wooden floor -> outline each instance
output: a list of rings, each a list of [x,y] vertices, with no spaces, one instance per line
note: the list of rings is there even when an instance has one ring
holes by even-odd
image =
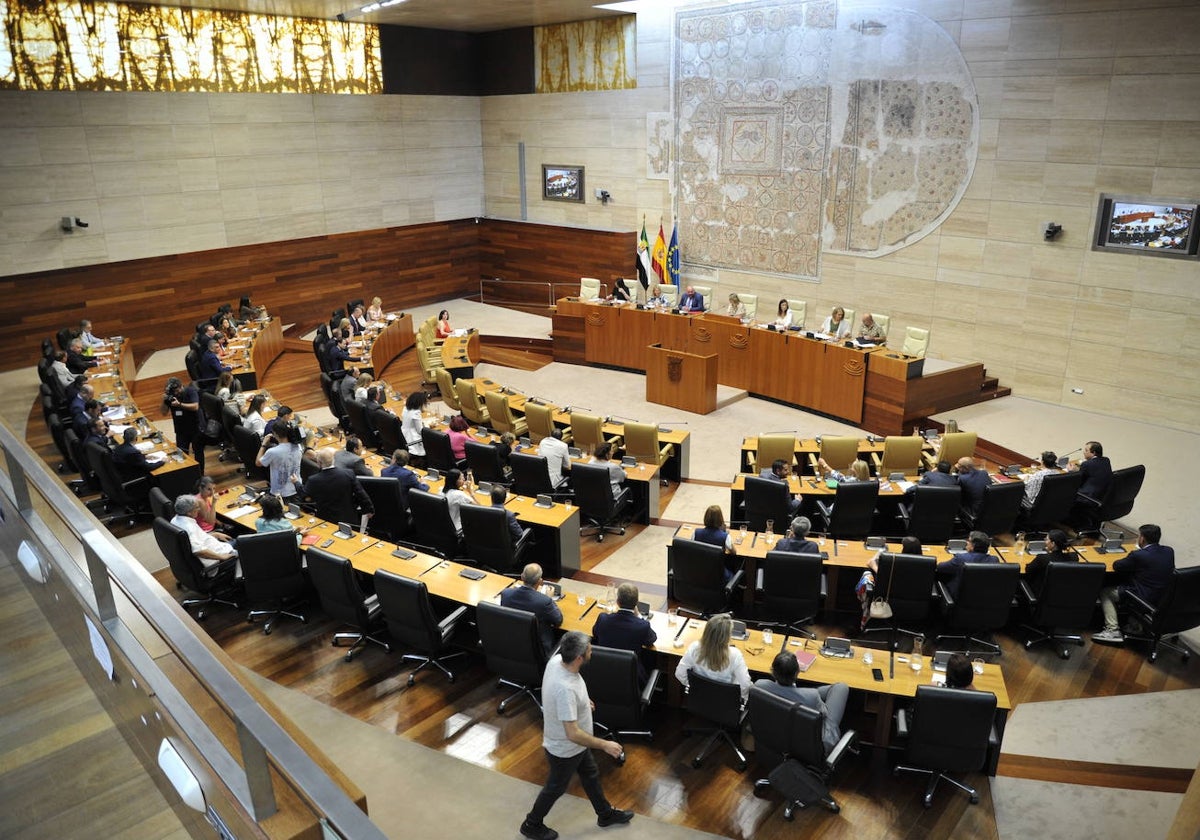
[[[981,803],[975,807],[953,789],[940,789],[931,810],[920,806],[924,782],[916,777],[891,777],[892,757],[868,748],[845,763],[833,787],[843,810],[838,816],[819,809],[799,813],[794,824],[784,822],[778,798],[753,795],[754,765],[745,773],[735,771],[730,751],[720,749],[698,770],[690,764],[698,739],[684,734],[685,713],[659,707],[654,723],[654,743],[627,742],[628,763],[621,769],[601,757],[604,787],[615,804],[671,822],[736,838],[833,837],[997,837],[989,783],[983,774],[969,779],[980,788]],[[335,625],[311,607],[308,625],[284,619],[269,637],[245,623],[243,613],[228,611],[211,614],[202,626],[235,660],[263,676],[389,732],[461,759],[539,784],[544,780],[540,717],[528,704],[518,704],[501,717],[495,706],[504,696],[476,656],[460,662],[453,685],[438,673],[422,673],[412,688],[405,686],[409,666],[401,664],[400,651],[389,654],[371,645],[350,664],[329,644]],[[1200,687],[1200,673],[1171,654],[1150,665],[1140,650],[1088,645],[1063,662],[1049,649],[1024,650],[1018,630],[1000,636],[1005,677],[1013,704]],[[322,403],[312,354],[285,353],[266,375],[265,383],[276,397],[302,410]],[[1097,785],[1175,789],[1181,781],[1155,769],[1104,766],[1092,768]],[[623,536],[611,536],[602,544],[584,540],[580,578],[605,583],[594,566],[642,530],[635,525]],[[1007,756],[1001,773],[1052,780],[1071,778],[1059,763]],[[405,393],[420,384],[412,353],[399,358],[383,375],[392,386]],[[867,734],[873,718],[861,697],[854,697],[844,724]],[[31,415],[29,443],[52,461],[53,449],[39,417]],[[161,381],[139,382],[134,396],[147,406],[161,390]],[[236,480],[231,467],[209,456],[209,472],[223,482]],[[503,363],[534,367],[546,360],[524,353]],[[844,628],[825,625],[818,633],[844,633]],[[664,488],[662,509],[669,503],[673,488]],[[168,571],[158,579],[174,592]]]

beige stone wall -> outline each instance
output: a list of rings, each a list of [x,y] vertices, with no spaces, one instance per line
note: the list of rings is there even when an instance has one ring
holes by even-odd
[[[478,97],[451,97],[83,92],[4,92],[0,94],[0,274],[4,275],[336,233],[477,216],[481,211],[482,159]],[[60,216],[80,217],[91,226],[66,235],[58,229]]]
[[[1090,251],[1098,194],[1104,192],[1200,199],[1200,3],[1168,2],[1143,9],[1125,1],[906,0],[888,5],[916,10],[939,22],[959,45],[969,65],[980,100],[980,150],[965,197],[940,228],[915,244],[878,259],[823,254],[817,283],[724,270],[692,272],[698,282],[716,283],[719,300],[729,291],[758,292],[761,308],[782,296],[808,300],[811,324],[834,304],[891,314],[893,336],[909,325],[931,328],[931,355],[957,361],[980,360],[1018,394],[1056,403],[1145,419],[1185,429],[1200,428],[1200,262]],[[670,110],[672,8],[664,0],[647,0],[638,7],[638,90],[626,92],[489,98],[482,105],[486,213],[518,218],[517,142],[525,142],[530,220],[631,230],[646,216],[652,237],[661,216],[670,234],[673,182],[646,178],[646,114]],[[586,165],[589,202],[583,206],[541,201],[538,180],[542,161]],[[1053,219],[1065,230],[1052,244],[1042,241],[1042,224]],[[596,187],[609,190],[615,202],[605,207],[591,196]]]

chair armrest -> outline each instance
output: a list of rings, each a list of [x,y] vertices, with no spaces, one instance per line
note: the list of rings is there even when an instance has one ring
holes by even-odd
[[[897,710],[895,717],[896,729],[897,738],[907,738],[909,734],[909,710],[905,708],[901,708]]]
[[[872,452],[870,455],[874,468],[877,474],[880,470],[882,463],[882,459],[880,453]]]
[[[1036,606],[1038,602],[1038,598],[1033,593],[1026,580],[1023,579],[1019,581],[1018,595],[1022,599],[1031,607]]]
[[[649,673],[646,685],[641,694],[640,701],[643,706],[648,706],[661,678],[662,673],[660,669],[656,668]]]
[[[748,449],[745,453],[745,466],[750,468],[752,471],[757,462],[757,451],[752,452]]]
[[[825,760],[826,766],[829,771],[833,771],[846,753],[852,751],[857,741],[857,732],[854,730],[846,730],[842,735],[838,742],[827,755]]]
[[[739,568],[725,585],[725,592],[727,596],[731,596],[738,583],[740,583],[744,575],[744,569]]]
[[[822,515],[827,519],[831,516],[833,506],[831,502],[828,503],[817,498],[816,504]]]
[[[819,476],[821,475],[819,467],[817,454],[809,452],[808,455],[809,463],[815,475]]]
[[[965,506],[960,508],[959,515],[959,519],[965,524],[970,527],[973,527],[975,519],[975,514]]]
[[[532,543],[533,539],[533,530],[530,528],[524,528],[522,535],[516,543],[514,547],[514,554],[519,553]]]
[[[444,641],[448,639],[454,632],[458,623],[467,612],[468,608],[464,605],[459,607],[439,622],[438,627]]]
[[[943,602],[946,607],[953,607],[955,602],[944,582],[945,581],[936,581],[937,595]]]
[[[897,502],[897,508],[901,517],[906,523],[910,521],[911,515],[912,505],[901,502]]]
[[[827,598],[828,589],[826,572],[822,571],[820,579],[820,595],[822,599]]]
[[[1147,614],[1151,615],[1156,611],[1156,607],[1148,603],[1130,590],[1126,589],[1121,591],[1121,597],[1131,602],[1134,607],[1145,612]]]
[[[1076,497],[1077,501],[1097,508],[1101,506],[1101,500],[1095,498],[1082,493],[1077,493]]]

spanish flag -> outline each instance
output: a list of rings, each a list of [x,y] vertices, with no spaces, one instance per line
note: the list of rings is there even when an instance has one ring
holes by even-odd
[[[665,280],[667,276],[666,264],[667,260],[667,248],[662,225],[660,221],[660,228],[653,247],[651,254],[653,268],[660,282]]]

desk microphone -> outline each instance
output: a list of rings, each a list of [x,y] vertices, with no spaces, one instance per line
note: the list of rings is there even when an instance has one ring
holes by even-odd
[[[671,425],[689,425],[691,421],[683,421],[676,420],[672,421],[659,421],[656,425],[660,426]]]
[[[1080,447],[1059,457],[1057,460],[1056,464],[1059,469],[1065,469],[1069,464],[1070,455],[1076,454],[1082,451],[1082,447]]]
[[[632,418],[625,417],[618,415],[610,415],[614,419],[618,419],[626,422],[639,423],[643,421]]]

